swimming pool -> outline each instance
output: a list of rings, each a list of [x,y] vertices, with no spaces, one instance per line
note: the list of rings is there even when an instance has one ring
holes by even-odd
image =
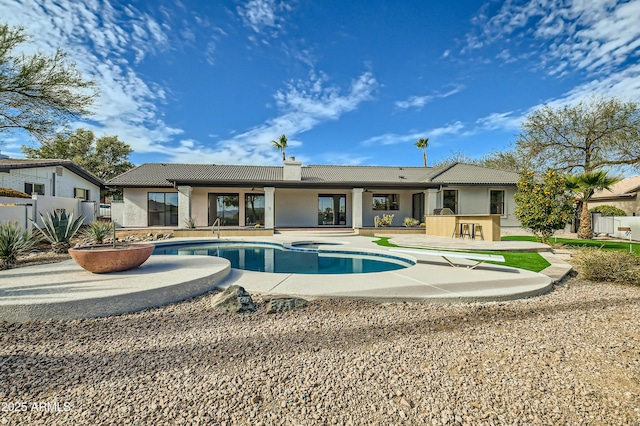
[[[217,243],[196,243],[176,244],[157,246],[153,253],[155,255],[204,255],[222,257],[230,260],[232,268],[261,272],[308,274],[341,274],[383,272],[397,270],[414,265],[414,263],[404,258],[383,254],[364,252],[353,252],[341,250],[320,250],[313,248],[305,248],[285,247],[279,244],[261,243],[231,242]]]

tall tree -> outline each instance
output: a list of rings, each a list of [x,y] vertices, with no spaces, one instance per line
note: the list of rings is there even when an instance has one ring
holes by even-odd
[[[423,151],[423,155],[424,167],[427,167],[427,157],[426,150],[428,146],[429,138],[420,138],[418,139],[420,140],[416,141],[415,146]]]
[[[633,102],[624,102],[615,98],[593,97],[574,106],[566,106],[559,108],[545,106],[535,111],[526,118],[521,127],[521,132],[516,144],[519,154],[526,158],[532,158],[539,167],[549,167],[567,172],[577,171],[590,172],[599,168],[630,165],[638,167],[640,160],[640,106]]]
[[[521,172],[517,186],[517,190],[514,196],[514,200],[516,204],[515,214],[523,227],[530,230],[545,244],[556,230],[563,229],[571,220],[574,215],[574,208],[572,198],[566,189],[566,180],[554,170],[548,169],[541,180],[535,178],[535,171]]]
[[[433,164],[434,167],[441,167],[456,162],[476,165],[478,166],[519,173],[525,170],[531,170],[530,162],[524,158],[520,157],[516,151],[504,150],[506,151],[495,151],[478,158],[471,158],[468,154],[458,151],[453,153],[449,156],[441,159]]]
[[[27,158],[44,158],[67,159],[72,161],[104,180],[108,180],[134,167],[132,163],[128,161],[128,157],[133,151],[129,145],[119,140],[117,136],[104,136],[97,139],[92,131],[79,128],[74,134],[58,134],[53,140],[43,142],[39,148],[22,146],[22,150]]]
[[[273,140],[272,143],[273,146],[278,149],[281,150],[282,154],[282,158],[283,162],[285,161],[286,157],[285,152],[285,148],[286,150],[288,140],[285,134],[282,134],[277,140]]]
[[[601,170],[585,172],[575,175],[569,175],[565,176],[567,188],[578,194],[582,202],[582,208],[580,216],[580,226],[578,230],[578,238],[591,239],[593,235],[592,231],[591,216],[588,207],[588,202],[596,191],[601,190],[610,189],[611,186],[620,181],[620,177],[612,177],[608,176],[608,171]]]
[[[70,119],[83,115],[90,114],[89,107],[97,95],[94,82],[83,79],[80,73],[72,62],[67,61],[65,53],[60,49],[52,55],[48,56],[39,52],[29,56],[15,52],[18,46],[29,40],[22,27],[10,27],[6,25],[0,25],[0,132],[12,132],[18,130],[24,130],[37,140],[45,141]]]

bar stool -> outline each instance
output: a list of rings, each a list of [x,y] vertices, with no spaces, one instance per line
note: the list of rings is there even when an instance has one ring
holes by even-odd
[[[467,223],[462,223],[460,224],[461,228],[460,233],[460,238],[464,239],[465,236],[468,236],[471,240],[472,238],[471,224]]]
[[[481,224],[475,224],[474,227],[474,240],[478,233],[483,241],[484,239],[484,238]]]

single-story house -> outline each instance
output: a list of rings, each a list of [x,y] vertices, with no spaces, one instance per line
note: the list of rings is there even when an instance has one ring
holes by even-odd
[[[640,215],[640,198],[638,195],[640,192],[640,174],[632,177],[626,178],[611,186],[609,190],[596,191],[588,203],[589,208],[605,205],[609,205],[617,207],[626,212],[628,216],[633,216]]]
[[[341,227],[357,229],[374,226],[374,217],[386,214],[394,214],[392,226],[401,227],[406,216],[423,222],[425,214],[434,214],[447,207],[457,214],[501,214],[501,226],[519,226],[515,211],[514,195],[519,174],[459,163],[439,167],[410,167],[311,165],[305,166],[291,158],[279,166],[263,166],[147,163],[128,171],[106,183],[107,187],[122,191],[123,203],[118,225],[126,227],[142,227],[161,226],[183,228],[192,219],[197,227],[211,226],[218,220],[223,227],[303,228]]]
[[[85,201],[93,201],[99,204],[100,196],[100,191],[103,186],[103,181],[88,171],[69,160],[55,159],[16,159],[0,156],[0,187],[13,189],[24,192],[30,195],[34,194],[54,197],[79,198]]]
[[[98,214],[98,208],[103,181],[83,168],[69,160],[53,159],[15,159],[0,155],[0,188],[7,188],[31,194],[31,199],[6,197],[0,197],[0,223],[11,221],[16,221],[22,229],[31,227],[30,220],[36,221],[42,226],[40,216],[52,211],[64,211],[68,214],[74,213],[76,217],[83,216],[85,224],[90,223]]]

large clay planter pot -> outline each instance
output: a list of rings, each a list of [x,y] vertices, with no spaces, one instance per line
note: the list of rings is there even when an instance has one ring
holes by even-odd
[[[146,261],[154,250],[155,246],[148,244],[133,244],[129,245],[117,245],[115,249],[110,245],[102,245],[79,247],[69,249],[69,254],[78,265],[87,270],[94,273],[104,273],[124,271],[138,267]]]

